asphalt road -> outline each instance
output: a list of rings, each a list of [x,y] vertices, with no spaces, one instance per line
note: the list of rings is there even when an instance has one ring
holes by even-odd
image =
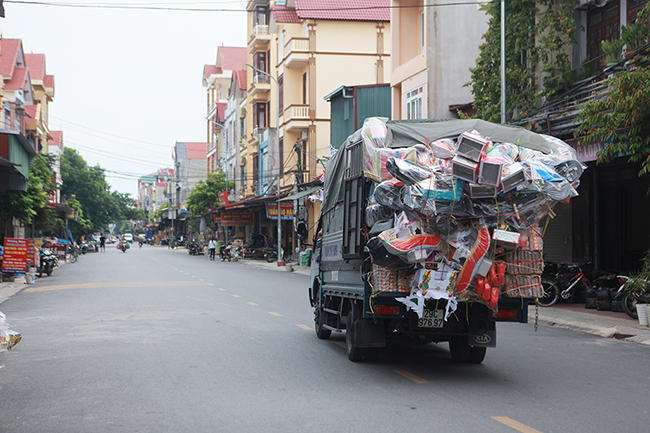
[[[650,432],[650,347],[541,325],[536,333],[533,324],[499,324],[497,349],[489,349],[483,365],[456,365],[450,360],[447,343],[415,349],[395,348],[385,351],[375,363],[353,363],[347,360],[343,334],[334,334],[330,340],[318,340],[313,330],[313,315],[307,299],[308,276],[238,263],[210,262],[206,256],[190,256],[183,250],[146,246],[123,253],[109,245],[106,252],[84,255],[76,264],[66,264],[1,304],[11,328],[23,334],[22,342],[11,352],[0,352],[0,432],[344,432],[444,431],[451,432]]]

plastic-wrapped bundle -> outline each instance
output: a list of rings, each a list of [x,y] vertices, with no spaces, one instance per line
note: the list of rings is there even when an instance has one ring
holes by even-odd
[[[428,179],[431,175],[431,171],[428,169],[418,164],[409,161],[391,157],[386,162],[386,167],[391,174],[397,179],[405,183],[414,183]]]
[[[535,158],[535,162],[541,162],[547,166],[552,167],[554,171],[568,181],[573,182],[579,179],[587,166],[579,161],[574,159],[567,159],[561,156],[551,155],[546,155]]]
[[[435,158],[446,159],[452,159],[456,154],[456,142],[451,139],[442,139],[434,142],[430,144],[430,148],[432,153]]]
[[[577,160],[577,152],[569,145],[563,141],[555,137],[542,134],[540,134],[546,141],[549,146],[551,150],[550,154],[562,157],[562,159],[566,159]]]
[[[519,146],[509,143],[498,143],[493,146],[487,151],[487,155],[490,156],[502,158],[508,162],[512,163],[516,161],[519,157]]]
[[[376,203],[366,206],[366,225],[370,227],[374,226],[378,222],[387,220],[393,216],[395,209]]]
[[[388,252],[383,242],[377,237],[373,237],[365,244],[368,249],[373,263],[379,266],[391,269],[398,269],[406,271],[412,269],[412,265],[408,264],[399,257]]]
[[[395,209],[401,208],[400,193],[403,183],[394,180],[392,181],[385,181],[376,186],[373,196],[375,202],[384,206]]]

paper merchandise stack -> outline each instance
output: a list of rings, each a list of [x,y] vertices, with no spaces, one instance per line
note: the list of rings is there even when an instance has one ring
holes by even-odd
[[[371,283],[375,292],[395,291],[406,294],[399,300],[420,315],[425,300],[447,299],[447,316],[459,301],[480,302],[494,309],[500,296],[531,299],[542,296],[543,247],[541,222],[553,214],[553,206],[577,196],[579,180],[586,166],[579,162],[573,148],[556,138],[508,128],[483,122],[476,129],[458,130],[461,121],[423,123],[387,122],[378,118],[368,118],[362,130],[364,153],[364,175],[373,181],[366,209],[366,223],[371,234],[366,244],[373,262]]]

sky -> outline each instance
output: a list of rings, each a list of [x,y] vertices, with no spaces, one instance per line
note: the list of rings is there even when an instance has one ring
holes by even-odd
[[[46,54],[46,73],[55,78],[55,97],[50,104],[49,129],[63,131],[64,146],[76,149],[92,167],[98,163],[105,171],[111,190],[129,194],[137,199],[137,177],[155,172],[159,168],[172,167],[172,148],[176,142],[205,142],[207,138],[206,126],[207,104],[206,89],[201,85],[204,64],[215,64],[218,46],[246,46],[246,1],[179,2],[147,0],[140,1],[56,0],[43,2],[51,4],[112,5],[195,8],[236,10],[237,12],[136,10],[50,6],[45,4],[21,4],[4,1],[5,18],[0,18],[0,31],[4,38],[21,39],[25,53]]]

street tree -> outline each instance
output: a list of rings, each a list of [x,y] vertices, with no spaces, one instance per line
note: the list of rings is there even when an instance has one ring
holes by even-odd
[[[194,215],[204,215],[211,209],[213,209],[220,205],[219,198],[219,194],[227,189],[234,189],[234,180],[226,180],[226,176],[224,171],[220,169],[217,173],[211,173],[205,181],[202,180],[197,183],[188,196],[188,210]]]
[[[538,106],[542,100],[550,98],[567,90],[569,85],[577,77],[571,72],[571,59],[564,48],[575,42],[574,34],[576,25],[572,17],[574,7],[570,2],[559,0],[512,0],[505,3],[506,41],[505,51],[506,59],[506,80],[507,120],[513,120],[525,115]],[[501,10],[499,0],[484,4],[489,18],[488,29],[483,36],[485,42],[479,47],[480,51],[475,68],[471,68],[471,80],[465,85],[471,87],[478,118],[494,122],[500,122],[501,64]],[[535,76],[538,65],[542,68],[542,86],[539,77]]]
[[[5,218],[11,217],[19,219],[24,224],[30,224],[35,223],[36,228],[41,229],[55,229],[61,226],[56,221],[56,215],[44,207],[49,201],[49,197],[56,189],[56,185],[52,178],[52,166],[53,162],[52,158],[47,155],[37,154],[30,169],[28,183],[28,187],[26,191],[9,191],[0,198],[0,217]]]

